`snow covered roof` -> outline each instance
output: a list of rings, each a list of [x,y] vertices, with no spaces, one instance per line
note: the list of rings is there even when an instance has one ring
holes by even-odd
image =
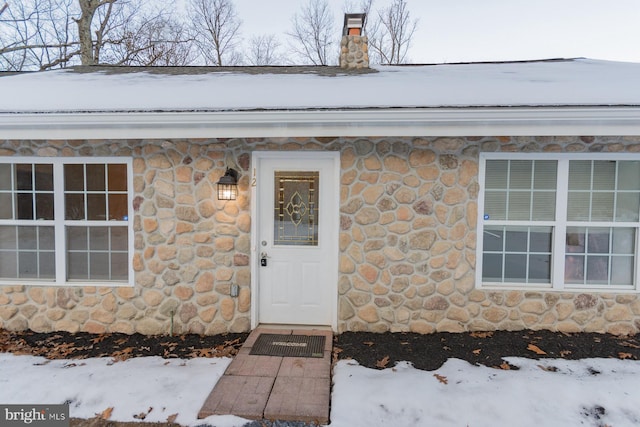
[[[429,123],[455,120],[474,112],[475,134],[497,117],[524,120],[532,114],[544,117],[547,122],[579,110],[585,123],[613,119],[634,126],[632,133],[640,135],[640,64],[581,59],[536,61],[375,67],[365,71],[348,71],[332,67],[260,67],[208,68],[200,67],[154,68],[79,67],[63,70],[5,75],[0,78],[0,137],[13,126],[59,128],[70,120],[75,120],[75,127],[109,121],[111,127],[135,128],[136,119],[146,118],[148,126],[157,130],[150,117],[162,115],[164,126],[184,127],[183,136],[207,136],[223,124],[236,123],[224,135],[248,136],[246,123],[288,129],[284,134],[303,135],[295,132],[336,135],[341,130],[331,125],[341,121],[343,128],[359,128],[362,133],[380,134],[382,123],[393,121],[398,133],[430,131],[424,118],[430,116]],[[362,129],[375,123],[374,129]]]
[[[100,67],[92,69],[82,68],[12,75],[0,78],[0,112],[150,111],[213,111],[365,108],[482,107],[527,106],[581,106],[640,105],[640,64],[576,59],[501,63],[481,63],[422,66],[394,66],[378,67],[370,72],[352,72],[331,67],[200,68],[112,68]]]

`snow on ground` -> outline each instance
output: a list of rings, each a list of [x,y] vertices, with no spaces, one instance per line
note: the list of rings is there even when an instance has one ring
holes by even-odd
[[[330,427],[411,426],[465,427],[504,426],[538,427],[597,426],[627,427],[640,425],[640,361],[605,359],[586,359],[575,361],[556,359],[533,360],[520,358],[506,358],[508,362],[520,370],[502,370],[472,365],[462,360],[450,359],[437,371],[419,371],[404,362],[383,371],[361,367],[354,361],[340,361],[335,368]],[[0,404],[40,404],[70,402],[70,412],[73,417],[90,418],[112,407],[111,420],[136,421],[133,415],[149,412],[145,421],[166,421],[171,414],[178,414],[175,422],[191,426],[207,424],[219,427],[243,426],[247,420],[230,416],[217,416],[196,420],[197,411],[229,363],[231,359],[212,359],[168,360],[157,357],[137,358],[116,362],[108,358],[76,360],[47,360],[40,357],[0,354]]]
[[[365,368],[351,362],[341,361],[335,369],[331,427],[388,426],[457,426],[482,427],[511,426],[530,427],[608,426],[619,427],[640,425],[640,392],[637,385],[640,380],[640,362],[605,359],[587,359],[576,361],[556,359],[534,360],[519,358],[504,358],[511,364],[517,366],[521,370],[502,370],[472,365],[465,361],[450,358],[438,371],[420,371],[403,362],[394,368],[378,371]]]
[[[133,416],[149,412],[144,421],[163,422],[176,413],[175,422],[185,425],[203,424],[201,420],[197,420],[197,414],[208,395],[230,362],[229,358],[164,359],[160,357],[133,358],[117,362],[110,358],[101,358],[70,360],[47,360],[41,357],[15,355],[7,353],[0,353],[0,404],[57,404],[68,402],[70,406],[70,417],[91,418],[113,408],[109,420],[126,421],[142,421]],[[246,421],[237,417],[217,417],[216,424],[222,427],[242,426]]]

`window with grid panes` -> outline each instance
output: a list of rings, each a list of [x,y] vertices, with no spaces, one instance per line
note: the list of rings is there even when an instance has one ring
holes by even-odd
[[[108,283],[128,284],[131,280],[130,265],[131,230],[129,192],[131,176],[131,162],[126,159],[57,159],[5,158],[0,160],[0,282],[23,283],[53,282],[57,284]]]
[[[480,158],[480,166],[482,193],[479,201],[482,214],[480,221],[479,262],[479,282],[482,287],[547,288],[566,290],[637,290],[637,237],[640,224],[640,157],[629,155],[620,156],[566,155],[530,155],[498,153],[483,153]]]

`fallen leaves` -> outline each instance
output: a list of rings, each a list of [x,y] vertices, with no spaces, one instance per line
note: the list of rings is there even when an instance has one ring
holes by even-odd
[[[539,347],[535,345],[530,343],[527,347],[528,350],[532,351],[538,355],[546,355],[547,353],[539,348]]]
[[[619,358],[623,360],[626,359],[631,359],[635,357],[630,353],[623,352],[619,352],[618,355]]]
[[[174,342],[169,342],[171,343],[160,343],[160,344],[163,348],[164,346],[162,358],[169,358],[174,357],[174,352],[175,350],[178,346],[178,344]]]
[[[199,349],[195,349],[187,356],[192,358],[194,357],[211,358],[216,356],[216,349],[208,348],[203,348]]]
[[[629,341],[624,341],[619,344],[622,346],[623,346],[636,349],[640,349],[640,345],[638,345]]]
[[[448,385],[448,381],[446,376],[443,376],[436,373],[434,373],[433,376],[441,383],[446,385],[447,383]]]
[[[475,331],[470,333],[470,336],[474,338],[488,338],[493,336],[493,332],[489,331],[483,332],[479,331]]]
[[[481,351],[482,353],[482,349],[476,349],[472,351],[473,354],[477,356],[480,355]]]
[[[343,351],[344,350],[335,345],[333,346],[332,357],[332,363],[335,364],[339,360],[339,356]]]
[[[107,335],[101,334],[91,339],[91,343],[93,344],[97,344],[105,340],[106,336]]]
[[[145,418],[152,412],[153,408],[154,407],[149,407],[147,411],[146,412],[142,412],[138,414],[134,414],[133,417],[133,418],[141,420],[147,419]]]
[[[376,367],[382,369],[386,368],[388,364],[390,359],[389,356],[386,356],[382,359],[377,361],[376,363]]]
[[[123,349],[116,351],[112,354],[113,362],[117,362],[122,361],[129,359],[133,355],[134,349],[133,347],[127,347]]]
[[[242,344],[240,338],[231,341],[227,341],[215,347],[213,351],[210,356],[205,357],[232,357],[236,355]]]
[[[167,423],[174,423],[177,418],[178,414],[179,413],[174,413],[176,414],[169,415],[167,418]]]
[[[511,365],[509,365],[506,361],[499,365],[500,369],[505,370],[511,370]]]
[[[236,338],[236,339],[229,341],[225,341],[223,344],[224,347],[237,347],[242,345],[244,341],[240,338]]]
[[[77,351],[77,347],[73,343],[65,342],[67,343],[62,343],[53,349],[47,354],[47,358],[56,359],[64,359],[72,357],[73,353]]]
[[[104,420],[108,420],[111,417],[114,407],[109,407],[102,412],[103,413],[97,414],[96,413],[97,418]]]

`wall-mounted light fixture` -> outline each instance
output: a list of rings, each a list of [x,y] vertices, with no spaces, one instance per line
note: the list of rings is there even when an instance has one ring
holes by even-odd
[[[218,200],[234,200],[237,198],[238,188],[237,190],[238,173],[235,169],[227,168],[225,174],[221,177],[217,183],[217,194]]]

